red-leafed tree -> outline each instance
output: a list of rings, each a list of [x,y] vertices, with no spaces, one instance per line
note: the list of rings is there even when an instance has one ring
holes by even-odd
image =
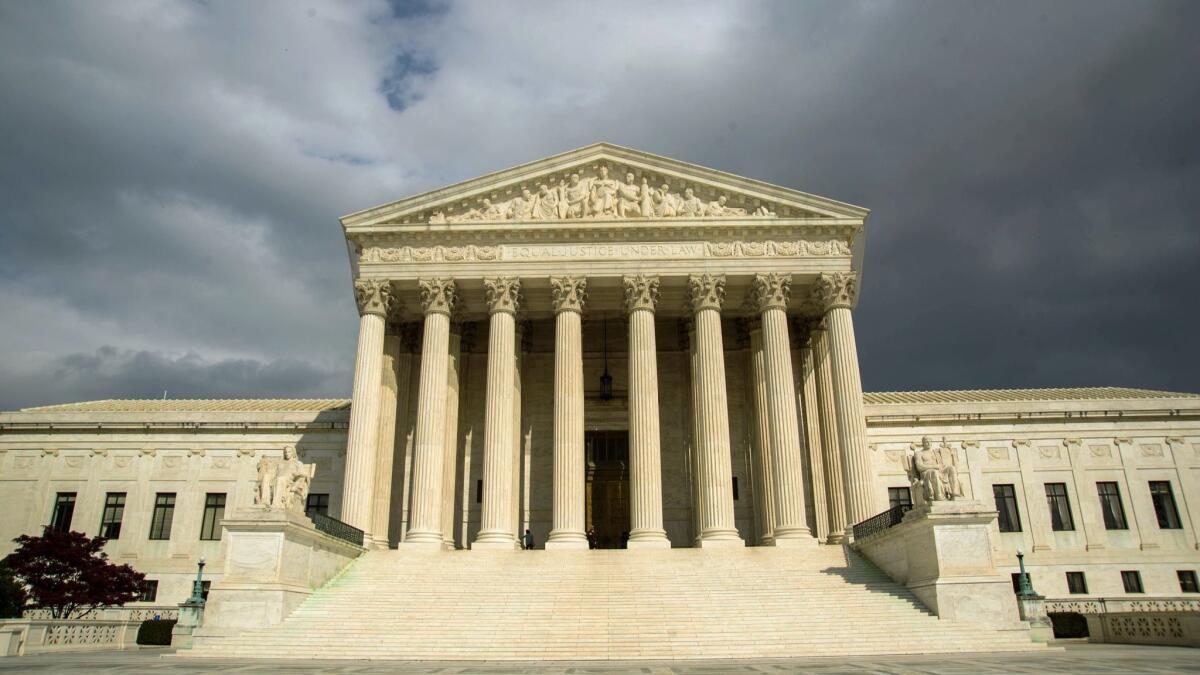
[[[107,540],[99,536],[91,538],[80,532],[64,532],[46,528],[40,537],[24,535],[12,540],[20,546],[1,562],[26,589],[32,607],[49,609],[53,617],[62,619],[83,618],[97,608],[120,605],[138,599],[145,576],[128,565],[111,564],[102,549]]]

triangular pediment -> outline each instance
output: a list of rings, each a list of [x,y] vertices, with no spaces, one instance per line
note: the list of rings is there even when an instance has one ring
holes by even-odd
[[[611,144],[599,143],[344,216],[341,221],[347,229],[382,225],[568,221],[584,220],[709,219],[733,220],[794,218],[815,219],[864,219],[867,209],[715,170]]]

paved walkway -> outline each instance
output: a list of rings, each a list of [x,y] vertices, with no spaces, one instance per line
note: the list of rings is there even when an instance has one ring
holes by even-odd
[[[99,652],[7,658],[0,658],[0,673],[176,673],[225,672],[263,674],[316,674],[320,673],[473,675],[480,674],[597,674],[636,673],[644,675],[686,675],[810,673],[835,675],[867,673],[893,675],[964,675],[1014,673],[1101,674],[1200,673],[1200,650],[1184,648],[1070,644],[1063,649],[1037,653],[945,655],[766,661],[575,663],[419,663],[351,661],[194,660],[162,658],[170,650],[150,649],[122,652]]]

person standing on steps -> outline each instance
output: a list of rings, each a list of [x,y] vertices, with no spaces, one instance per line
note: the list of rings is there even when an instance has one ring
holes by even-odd
[[[522,541],[522,545],[525,550],[533,550],[535,545],[533,536],[530,529],[526,529],[523,536]]]
[[[586,537],[588,544],[589,549],[597,549],[597,542],[595,533],[593,528],[588,528],[586,533]]]

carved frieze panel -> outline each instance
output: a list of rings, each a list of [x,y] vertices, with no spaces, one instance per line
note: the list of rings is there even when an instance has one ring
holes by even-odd
[[[543,259],[606,259],[611,258],[670,259],[782,257],[789,258],[822,257],[844,257],[852,255],[849,245],[843,240],[807,240],[785,241],[764,240],[760,241],[628,243],[576,244],[522,244],[443,246],[366,247],[359,258],[361,263],[443,263]]]
[[[719,187],[622,164],[603,161],[527,178],[523,183],[433,207],[401,218],[398,222],[440,224],[463,222],[528,222],[533,221],[698,218],[744,218],[811,217],[818,215],[799,208],[745,195]]]

